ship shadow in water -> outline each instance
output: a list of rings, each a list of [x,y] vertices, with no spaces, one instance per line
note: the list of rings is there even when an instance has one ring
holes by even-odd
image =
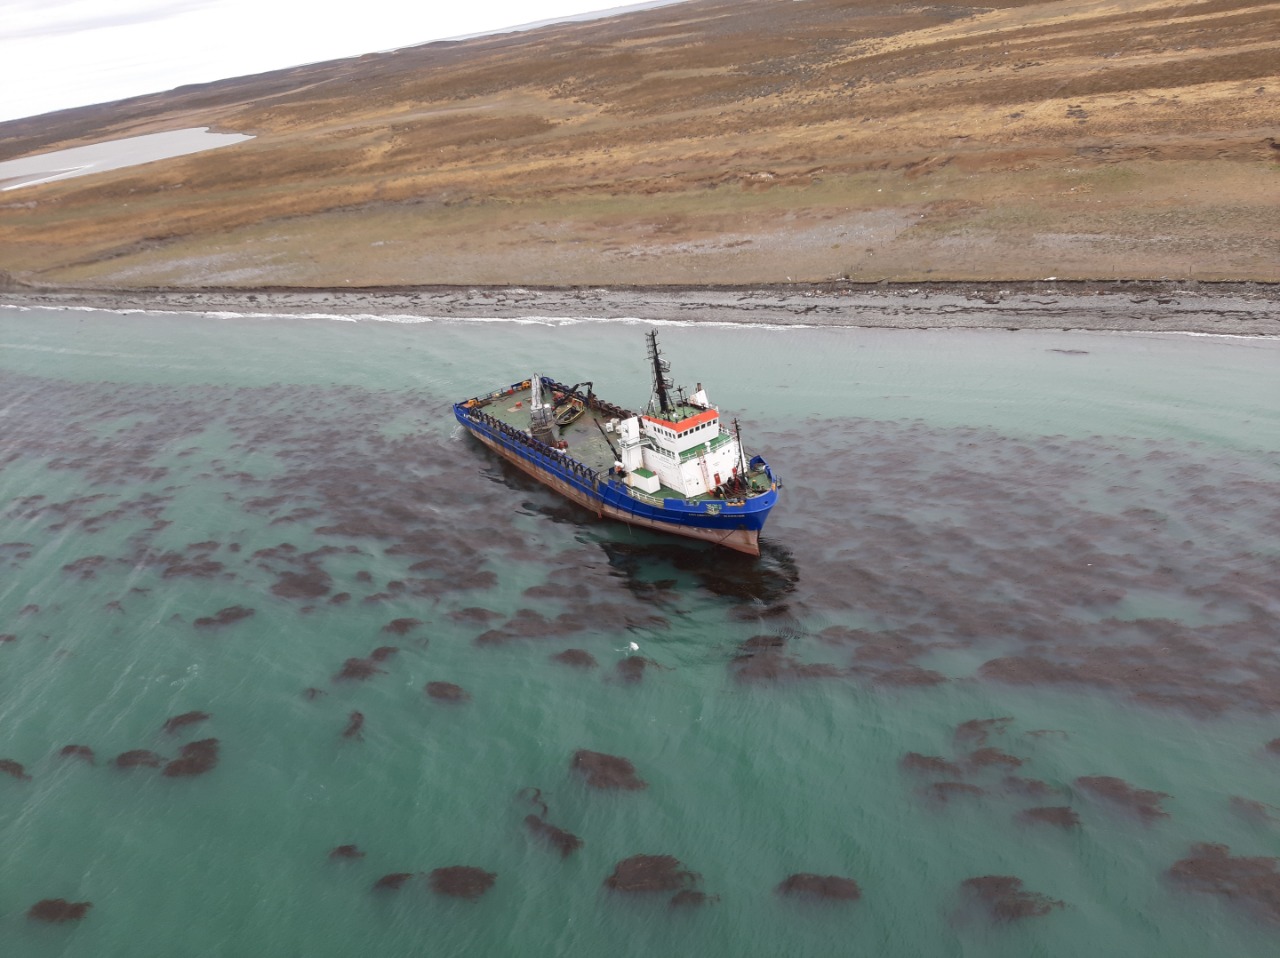
[[[523,497],[519,508],[524,513],[581,529],[580,541],[594,543],[604,552],[611,570],[637,598],[646,599],[652,594],[654,582],[691,575],[701,588],[712,595],[734,601],[737,614],[744,618],[771,618],[790,615],[790,601],[800,581],[799,566],[791,549],[775,541],[761,540],[761,557],[753,557],[730,549],[627,525],[613,519],[600,519],[588,509],[566,500],[504,459],[483,470],[486,478]]]
[[[640,598],[646,595],[655,579],[662,580],[670,573],[692,575],[700,588],[713,595],[734,602],[736,614],[743,618],[773,618],[790,614],[790,600],[796,591],[800,580],[799,566],[789,548],[774,542],[762,541],[760,558],[704,543],[671,541],[659,534],[637,530],[631,540],[605,539],[598,543],[606,555],[612,570],[623,578],[628,588]]]

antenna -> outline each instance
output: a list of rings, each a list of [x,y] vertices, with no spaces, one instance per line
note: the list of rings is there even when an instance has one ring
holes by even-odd
[[[741,432],[739,420],[735,417],[733,421],[733,425],[738,449],[738,465],[740,469],[740,478],[745,485],[748,465],[742,443],[741,436]]]
[[[671,381],[665,376],[670,370],[670,363],[662,360],[658,343],[656,330],[652,330],[646,334],[648,341],[648,355],[652,365],[653,387],[653,398],[657,401],[658,410],[665,415],[670,415],[672,411],[668,390],[672,388]]]

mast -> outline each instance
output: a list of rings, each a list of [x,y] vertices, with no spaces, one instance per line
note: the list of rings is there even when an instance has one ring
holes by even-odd
[[[657,339],[657,330],[651,330],[646,334],[648,341],[648,354],[652,364],[653,386],[653,397],[651,403],[656,399],[658,410],[661,414],[668,417],[672,414],[673,410],[668,391],[671,387],[671,382],[665,377],[671,368],[669,362],[662,360]]]
[[[742,445],[740,425],[739,421],[735,416],[733,424],[737,447],[738,455],[739,478],[745,485],[748,466],[744,450]]]

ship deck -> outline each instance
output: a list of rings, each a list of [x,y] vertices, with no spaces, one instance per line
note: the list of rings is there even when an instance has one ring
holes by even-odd
[[[556,437],[568,443],[567,452],[574,458],[591,468],[603,473],[613,466],[615,459],[596,423],[603,427],[610,419],[596,410],[588,408],[578,420],[566,427],[557,427]],[[530,409],[531,389],[523,389],[490,402],[482,407],[484,412],[514,428],[528,432],[530,427]]]
[[[581,417],[566,427],[557,427],[557,438],[568,443],[567,453],[590,468],[603,474],[613,467],[615,457],[599,427],[605,427],[612,417],[588,407]],[[530,427],[530,409],[531,389],[525,388],[486,401],[481,407],[485,413],[516,429],[528,432]],[[654,498],[658,499],[675,498],[692,502],[714,499],[718,497],[704,494],[690,498],[665,486],[660,486]],[[617,439],[610,434],[610,440],[617,444]]]

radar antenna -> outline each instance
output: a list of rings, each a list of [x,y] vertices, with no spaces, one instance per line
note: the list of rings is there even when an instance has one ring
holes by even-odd
[[[648,341],[648,354],[652,365],[653,387],[652,406],[656,400],[657,410],[662,414],[669,417],[673,411],[668,391],[672,388],[672,382],[665,376],[670,370],[670,363],[662,359],[658,343],[656,330],[652,330],[646,334]]]

